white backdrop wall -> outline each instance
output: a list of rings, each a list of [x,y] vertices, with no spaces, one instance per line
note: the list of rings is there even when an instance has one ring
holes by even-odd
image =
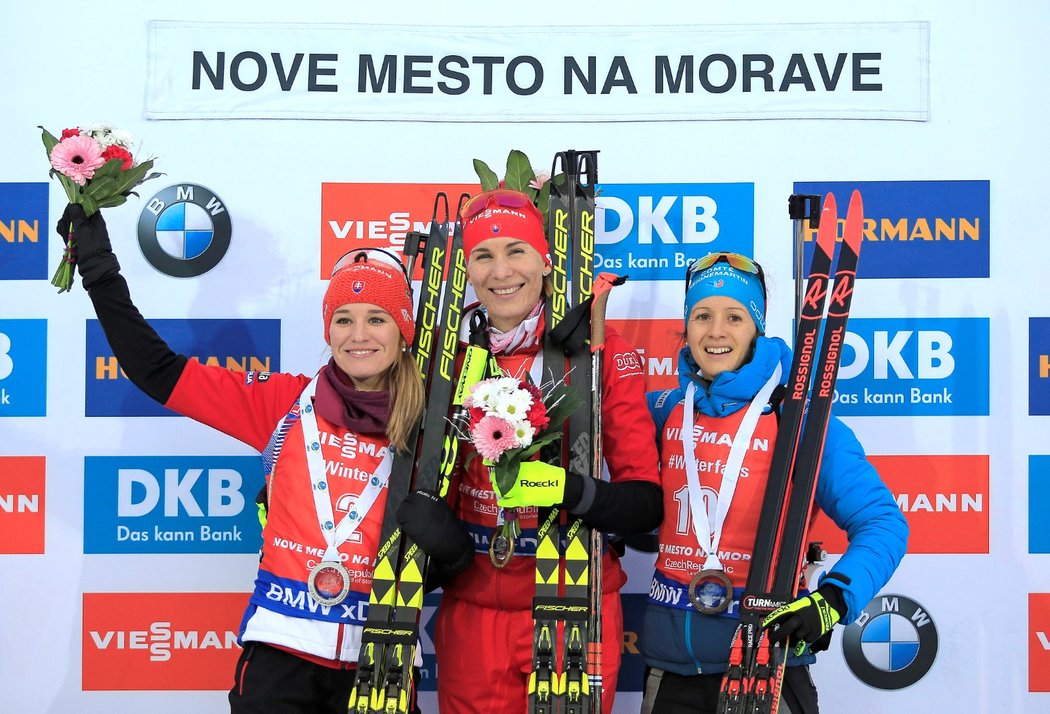
[[[850,375],[840,381],[841,413],[860,438],[913,523],[909,554],[869,614],[908,618],[889,639],[841,633],[813,670],[825,711],[1040,712],[1050,706],[1050,581],[1045,560],[1050,544],[1043,507],[1050,504],[1050,448],[1045,437],[1050,404],[1050,303],[1045,274],[1050,255],[1037,215],[1048,186],[1046,6],[1037,0],[786,4],[760,0],[738,8],[673,2],[505,5],[481,3],[303,4],[188,1],[176,4],[5,5],[0,84],[4,159],[0,164],[0,653],[2,712],[222,712],[236,646],[229,644],[255,571],[251,508],[233,492],[253,495],[259,468],[250,449],[180,417],[119,415],[139,408],[104,360],[88,299],[79,286],[62,296],[47,282],[63,248],[52,232],[66,199],[48,175],[38,131],[104,120],[132,132],[166,175],[141,187],[142,197],[106,213],[116,252],[141,312],[191,348],[210,323],[230,354],[255,357],[285,371],[312,373],[325,359],[319,312],[323,270],[354,235],[338,236],[354,198],[475,183],[470,159],[481,158],[498,170],[510,148],[524,149],[540,168],[560,149],[598,149],[604,196],[638,206],[645,196],[723,196],[723,233],[688,243],[682,232],[600,245],[607,255],[699,255],[711,248],[752,249],[771,276],[770,334],[789,336],[793,301],[791,228],[785,202],[794,190],[820,191],[861,185],[877,220],[905,217],[914,241],[888,240],[884,223],[872,224],[853,305]],[[458,105],[447,95],[285,97],[224,93],[219,109],[185,96],[186,59],[196,36],[147,34],[149,22],[243,23],[203,37],[229,51],[266,50],[273,36],[351,56],[366,44],[379,54],[463,45],[463,55],[485,51],[497,37],[506,55],[623,54],[628,62],[694,43],[699,58],[719,39],[738,52],[874,52],[899,44],[878,61],[886,92],[709,94],[689,99],[630,95],[622,87],[594,97],[468,93]],[[134,236],[148,199],[172,185],[210,188],[229,212],[233,238],[221,263],[199,277],[174,278],[153,269]],[[655,336],[680,317],[680,273],[641,268],[614,296],[608,310],[642,344],[654,386],[668,380],[661,362],[673,349]],[[142,520],[150,543],[117,534],[115,469],[141,469],[159,488],[155,521]],[[652,559],[632,552],[626,589],[634,609],[647,589]],[[922,217],[956,225],[955,239],[923,240]],[[637,682],[625,682],[616,712],[638,711]],[[338,64],[338,74],[316,74],[317,82],[354,84],[354,68]],[[199,535],[193,543],[156,541],[181,525]],[[906,395],[903,405],[865,402],[865,391]],[[517,31],[523,23],[569,27],[567,34]],[[164,482],[165,470],[185,477],[203,468],[199,484]],[[200,541],[200,523],[238,540]],[[403,24],[401,34],[351,26]],[[359,44],[338,46],[337,22]],[[885,660],[891,639],[905,655]],[[458,122],[457,105],[478,113]],[[200,522],[189,511],[207,503]]]

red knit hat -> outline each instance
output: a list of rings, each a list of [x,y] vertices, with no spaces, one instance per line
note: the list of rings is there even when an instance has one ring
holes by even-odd
[[[411,346],[415,333],[415,325],[412,315],[412,297],[410,288],[404,274],[395,266],[376,260],[369,260],[364,252],[355,257],[355,261],[335,271],[326,291],[323,302],[324,334],[326,344],[330,342],[330,325],[334,311],[343,305],[362,303],[375,305],[390,313],[406,344]]]
[[[484,240],[501,237],[522,240],[535,249],[544,259],[547,265],[551,265],[551,260],[541,213],[526,194],[508,189],[496,189],[475,195],[462,208],[464,250],[468,259],[473,249]]]

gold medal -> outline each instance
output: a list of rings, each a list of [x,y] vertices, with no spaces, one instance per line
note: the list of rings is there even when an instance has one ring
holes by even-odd
[[[350,588],[350,576],[347,570],[340,562],[332,561],[322,561],[312,568],[307,581],[309,593],[314,600],[322,605],[331,606],[339,604],[346,598]]]
[[[702,570],[693,577],[688,587],[688,595],[693,606],[700,612],[704,614],[717,614],[726,610],[732,602],[733,587],[731,582],[722,570]]]

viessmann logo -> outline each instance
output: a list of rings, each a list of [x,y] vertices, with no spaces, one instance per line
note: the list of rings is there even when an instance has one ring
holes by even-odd
[[[320,278],[327,280],[336,261],[347,252],[359,248],[383,248],[402,253],[407,233],[412,232],[428,233],[435,210],[435,198],[440,191],[446,194],[448,203],[438,205],[437,215],[439,222],[447,217],[454,224],[458,198],[462,193],[475,194],[481,189],[478,184],[449,184],[321,183],[321,255]],[[413,279],[422,277],[421,267],[417,267]]]
[[[45,545],[45,456],[0,456],[0,554],[43,554]]]
[[[1028,692],[1050,692],[1050,593],[1028,593],[1028,653],[1029,671]]]
[[[908,554],[987,554],[989,550],[989,457],[985,455],[869,455],[869,459],[883,481],[893,494],[909,525]],[[812,532],[812,540],[822,541],[826,550],[831,553],[844,553],[847,543],[845,534],[834,525],[825,513],[820,512]]]
[[[640,367],[645,379],[647,391],[678,387],[677,369],[679,352],[684,344],[683,337],[684,329],[682,319],[610,319],[606,322],[623,336],[626,342],[637,350],[637,361],[631,356],[617,356],[618,360],[624,360],[623,365],[617,365],[622,369],[628,368],[633,370]]]
[[[85,593],[83,597],[83,630],[82,635],[83,687],[85,691],[113,690],[227,690],[240,649],[236,642],[237,631],[248,597],[245,593]]]

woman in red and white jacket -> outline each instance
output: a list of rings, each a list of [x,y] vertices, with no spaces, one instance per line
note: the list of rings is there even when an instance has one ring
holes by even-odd
[[[409,432],[423,405],[423,384],[408,348],[414,336],[411,291],[403,269],[360,252],[346,255],[336,266],[323,301],[324,338],[333,355],[314,377],[282,373],[240,372],[207,365],[173,352],[134,308],[100,213],[87,218],[79,205],[69,205],[58,225],[59,235],[68,236],[72,227],[79,255],[78,268],[103,329],[123,371],[145,393],[168,408],[238,439],[263,454],[267,508],[258,576],[240,630],[241,653],[229,697],[232,713],[345,713],[353,683],[390,477],[391,450],[409,448]],[[469,564],[473,549],[468,535],[443,501],[412,493],[397,511],[403,529],[432,559],[440,570],[453,573]]]
[[[538,507],[556,506],[578,516],[594,529],[622,533],[651,531],[663,518],[654,428],[646,407],[643,374],[637,353],[613,330],[606,327],[602,391],[604,453],[611,480],[597,480],[534,460],[522,465],[515,485],[505,495],[497,492],[480,457],[471,459],[454,473],[449,491],[455,512],[473,535],[475,554],[469,569],[445,585],[436,620],[439,707],[441,711],[519,714],[526,708],[528,678],[532,668],[532,600],[535,590],[535,548]],[[541,214],[524,193],[503,189],[481,193],[465,205],[461,214],[468,278],[480,302],[471,308],[485,314],[491,350],[504,373],[524,379],[530,373],[537,384],[542,360],[544,285],[552,269]],[[616,555],[607,549],[602,568],[603,711],[611,713],[620,661],[623,626],[619,590],[627,580]],[[521,531],[509,560],[499,569],[489,557],[490,540],[500,521],[501,510],[516,508]],[[533,488],[536,482],[555,485]]]

